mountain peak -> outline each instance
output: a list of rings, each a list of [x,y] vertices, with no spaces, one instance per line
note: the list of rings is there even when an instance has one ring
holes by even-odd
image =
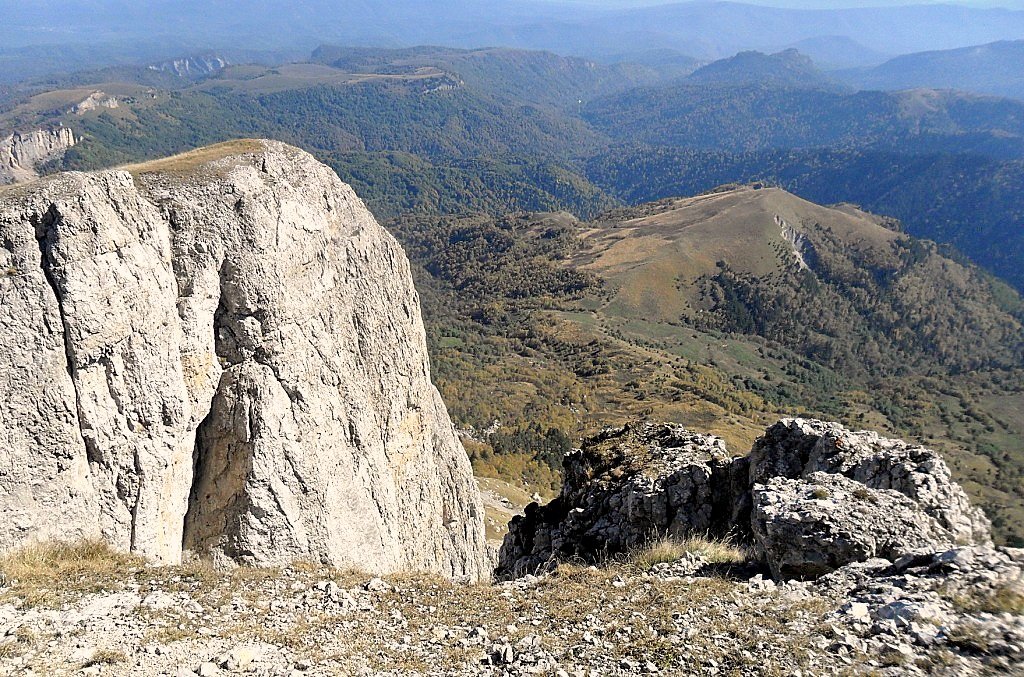
[[[693,72],[686,80],[692,83],[735,86],[752,84],[799,87],[820,87],[832,84],[830,80],[817,68],[811,59],[793,47],[773,54],[767,54],[757,51],[742,51],[731,57],[712,62]]]
[[[754,334],[789,345],[844,372],[864,374],[911,365],[922,370],[937,368],[958,370],[1017,363],[1023,344],[1021,322],[995,304],[989,284],[976,271],[942,256],[935,245],[901,233],[897,223],[847,205],[830,207],[814,204],[782,189],[755,184],[727,186],[695,197],[669,199],[607,213],[582,231],[582,244],[574,264],[606,280],[613,293],[606,310],[629,320],[672,323],[682,322],[718,331]],[[909,319],[916,313],[930,313],[938,319],[924,332]],[[976,327],[972,340],[955,328]],[[870,355],[862,352],[866,345],[872,346]]]

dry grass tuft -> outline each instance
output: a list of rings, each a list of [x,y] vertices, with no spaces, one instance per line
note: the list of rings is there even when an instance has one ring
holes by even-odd
[[[170,626],[158,627],[150,629],[146,632],[145,639],[148,642],[154,642],[160,644],[167,645],[179,642],[196,640],[201,637],[195,628],[182,625],[181,627],[172,625]]]
[[[558,564],[552,572],[552,581],[560,581],[584,584],[599,582],[611,579],[615,576],[615,573],[607,568],[592,566],[580,563],[568,562],[563,562]]]
[[[90,659],[85,662],[82,667],[84,668],[101,665],[113,665],[127,661],[128,657],[123,651],[111,649],[99,649],[93,653]]]
[[[113,575],[133,567],[144,566],[145,560],[139,556],[117,552],[101,539],[92,539],[75,542],[55,542],[35,543],[7,553],[0,558],[0,580],[6,584],[23,586],[41,583],[52,584],[80,579],[84,577],[95,578]]]
[[[4,554],[0,559],[0,583],[10,588],[0,595],[0,600],[15,598],[28,607],[57,605],[69,593],[94,592],[105,588],[121,586],[129,573],[145,566],[145,560],[139,556],[117,552],[101,539],[91,539],[74,542],[45,542],[31,544]]]
[[[971,594],[962,592],[946,595],[956,608],[966,613],[1008,613],[1016,615],[1024,615],[1024,587],[1019,583],[1005,583],[991,590],[978,594]]]
[[[16,629],[12,635],[5,638],[0,637],[0,659],[7,658],[15,658],[22,655],[37,644],[38,638],[36,634],[32,629],[23,626]]]
[[[740,564],[749,561],[749,555],[744,549],[728,541],[697,536],[692,536],[682,539],[664,537],[630,554],[629,561],[646,571],[657,564],[675,562],[689,553],[699,554],[711,564]]]

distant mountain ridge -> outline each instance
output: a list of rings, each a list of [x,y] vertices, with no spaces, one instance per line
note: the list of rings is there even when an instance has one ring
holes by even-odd
[[[1024,99],[1024,40],[996,42],[951,50],[923,52],[899,56],[868,70],[842,72],[836,76],[858,87],[881,89],[904,89],[925,87],[955,89],[993,95]]]
[[[743,82],[741,64],[749,61],[780,78],[790,73],[794,82],[808,75],[806,70],[788,68],[790,60],[751,54],[720,62],[691,76],[721,74],[724,84],[717,86],[684,82],[635,89],[595,99],[583,109],[583,117],[597,129],[617,140],[639,143],[732,151],[749,151],[786,148],[839,147],[867,147],[915,152],[969,152],[999,157],[1015,158],[1024,155],[1024,102],[929,90],[902,92],[861,91],[853,92],[803,85]]]
[[[954,245],[982,265],[1024,290],[1018,257],[1021,250],[1020,163],[1024,158],[1024,102],[947,91],[853,92],[817,85],[819,74],[798,53],[744,54],[710,65],[694,77],[707,77],[709,84],[679,80],[693,64],[672,51],[647,51],[655,65],[616,63],[504,48],[466,50],[443,47],[380,49],[321,47],[309,61],[275,66],[232,65],[199,82],[152,70],[113,69],[40,83],[22,99],[0,103],[0,124],[16,130],[69,126],[83,142],[43,170],[100,168],[182,151],[197,145],[248,135],[277,137],[308,148],[357,186],[378,216],[479,211],[493,215],[522,210],[568,210],[586,219],[619,200],[631,202],[702,191],[725,182],[768,179],[822,202],[854,201],[903,219],[911,233]],[[117,115],[98,110],[71,116],[62,113],[98,90],[118,98]],[[755,84],[732,84],[746,58],[777,79]]]
[[[576,108],[580,102],[599,96],[659,82],[690,73],[695,66],[694,60],[674,58],[657,63],[644,64],[623,62],[606,64],[578,57],[561,56],[552,52],[504,48],[458,49],[439,47],[417,47],[398,49],[355,48],[321,45],[311,55],[310,61],[353,72],[400,73],[429,65],[454,73],[473,87],[505,99],[509,98]]]
[[[772,54],[766,54],[756,51],[745,51],[728,58],[716,61],[697,69],[686,78],[686,82],[700,84],[737,86],[735,85],[759,85],[785,87],[823,87],[836,86],[834,82],[817,68],[811,58],[791,48]]]
[[[623,45],[642,45],[645,50],[671,49],[701,59],[723,58],[744,49],[771,50],[833,35],[852,39],[870,51],[894,54],[952,48],[1018,38],[1024,34],[1024,11],[940,5],[916,5],[828,10],[800,10],[725,2],[692,2],[633,8],[609,9],[580,3],[480,0],[449,0],[441,4],[404,0],[382,4],[363,0],[264,0],[239,7],[237,3],[194,0],[148,2],[143,6],[116,0],[51,4],[8,2],[3,11],[9,38],[0,53],[0,77],[7,80],[104,64],[95,54],[124,64],[128,57],[153,61],[156,56],[206,49],[276,52],[312,49],[323,42],[382,47],[440,44],[465,48],[492,46],[552,50],[564,55],[604,58],[623,53]]]
[[[868,48],[856,41],[856,39],[843,35],[825,35],[802,39],[785,47],[795,49],[812,58],[816,65],[825,71],[843,68],[868,67],[882,63],[891,57],[890,53]]]

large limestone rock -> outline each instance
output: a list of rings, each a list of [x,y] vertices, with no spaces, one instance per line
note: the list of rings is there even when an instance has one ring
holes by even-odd
[[[747,544],[754,557],[780,578],[814,578],[848,564],[879,557],[893,559],[922,548],[943,548],[965,543],[990,544],[990,525],[981,511],[971,506],[962,488],[952,481],[948,467],[934,451],[867,432],[853,432],[836,423],[787,418],[768,429],[745,458],[731,458],[721,440],[665,424],[640,423],[605,431],[565,458],[565,480],[561,494],[547,506],[529,505],[523,516],[513,520],[502,547],[496,576],[504,578],[530,573],[567,559],[594,561],[632,549],[656,537],[698,535],[732,539]]]
[[[46,161],[60,157],[65,151],[76,144],[77,140],[70,128],[61,127],[53,130],[37,130],[27,133],[16,133],[0,140],[0,185],[28,181],[37,178],[36,166]]]
[[[683,537],[692,533],[722,533],[728,529],[735,502],[732,487],[734,481],[745,482],[745,473],[737,473],[721,438],[693,433],[677,425],[640,423],[608,430],[584,442],[583,448],[566,455],[564,483],[560,495],[548,505],[530,504],[523,515],[513,519],[499,555],[497,576],[506,578],[539,571],[559,561],[578,560],[590,562],[638,547],[661,535]]]
[[[184,549],[247,563],[268,564],[304,559],[383,572],[413,568],[475,578],[484,573],[483,513],[468,461],[430,378],[424,332],[406,258],[400,248],[334,173],[301,151],[274,142],[236,142],[124,171],[63,175],[0,192],[0,342],[0,366],[8,376],[0,384],[0,549],[33,539],[96,536],[161,561],[178,562]]]
[[[864,485],[840,475],[817,472],[800,481],[776,477],[753,487],[753,511],[752,526],[757,547],[776,578],[812,579],[835,570],[847,564],[875,558],[895,559],[915,549],[934,549],[954,543],[954,537],[910,499],[895,490],[868,490]]]
[[[972,506],[963,489],[952,480],[950,470],[937,452],[896,439],[885,438],[872,431],[851,431],[838,424],[806,419],[785,419],[770,428],[755,444],[750,455],[750,480],[752,485],[766,482],[773,477],[800,478],[819,472],[841,474],[871,489],[894,490],[906,496],[952,534],[958,543],[990,543],[990,523],[980,509]]]

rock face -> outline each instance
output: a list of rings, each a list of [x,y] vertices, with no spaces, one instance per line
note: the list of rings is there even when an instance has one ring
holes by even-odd
[[[556,562],[577,559],[590,562],[637,547],[661,535],[680,536],[710,532],[723,533],[729,529],[734,505],[732,483],[737,482],[745,487],[745,478],[728,454],[721,438],[693,433],[677,425],[640,423],[609,430],[584,442],[582,449],[570,453],[564,460],[565,476],[562,491],[554,501],[542,507],[535,503],[527,507],[524,515],[513,519],[499,556],[498,573],[503,578],[535,573]]]
[[[56,158],[75,145],[77,141],[71,129],[63,127],[54,130],[39,130],[25,134],[17,133],[0,140],[0,185],[28,181],[37,178],[35,168],[39,163]]]
[[[116,109],[120,107],[120,102],[116,97],[110,96],[102,91],[95,91],[71,108],[68,112],[80,116],[99,108]]]
[[[895,559],[913,549],[936,549],[954,542],[956,538],[926,514],[912,500],[893,490],[867,490],[863,485],[843,476],[817,472],[802,480],[792,480],[779,477],[772,478],[766,485],[755,485],[753,492],[754,509],[752,523],[755,541],[776,579],[809,579],[831,572],[846,564],[876,558]]]
[[[841,474],[871,489],[896,491],[911,499],[917,507],[936,520],[941,527],[951,532],[958,543],[987,543],[990,538],[990,525],[980,508],[972,507],[962,488],[952,481],[948,467],[937,452],[899,440],[885,438],[872,431],[851,431],[838,424],[799,419],[786,419],[771,427],[755,444],[750,455],[750,479],[752,484],[763,483],[772,477],[799,478],[818,472]]]
[[[4,300],[0,317],[0,367],[13,377],[0,382],[0,446],[9,451],[0,470],[0,548],[33,539],[103,536],[117,546],[166,562],[178,561],[184,549],[252,564],[277,564],[302,559],[385,572],[412,568],[475,578],[484,573],[483,514],[467,458],[430,378],[423,327],[407,261],[398,244],[376,222],[347,185],[307,154],[275,142],[235,142],[123,171],[63,175],[0,193],[0,287]]]
[[[231,64],[218,54],[208,53],[170,60],[149,66],[149,69],[173,74],[183,78],[193,78],[206,76],[220,71]]]
[[[747,457],[731,458],[720,439],[689,432],[675,425],[636,424],[602,433],[565,458],[565,483],[559,497],[544,507],[534,504],[510,524],[495,573],[502,578],[537,572],[567,558],[593,561],[628,550],[660,536],[707,535],[747,543],[756,558],[769,566],[776,578],[815,578],[845,565],[874,558],[895,559],[918,548],[938,548],[967,543],[990,544],[989,523],[979,509],[972,508],[962,489],[951,480],[949,469],[935,452],[867,432],[851,432],[839,424],[788,418],[769,428]]]

